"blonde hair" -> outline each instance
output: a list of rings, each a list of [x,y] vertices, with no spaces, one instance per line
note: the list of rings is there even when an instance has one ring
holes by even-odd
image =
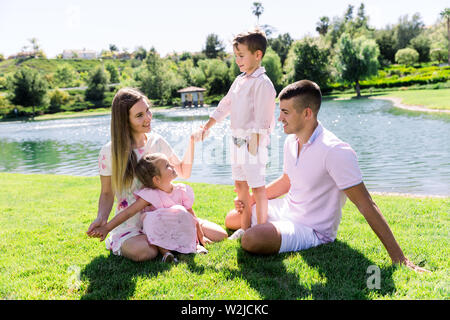
[[[139,161],[135,169],[136,176],[143,185],[144,187],[154,189],[158,188],[154,184],[153,177],[161,175],[158,165],[157,167],[157,162],[163,159],[165,159],[165,155],[161,153],[154,153],[152,154],[148,154],[143,156]]]
[[[115,95],[112,103],[111,114],[111,144],[112,166],[112,187],[115,192],[121,193],[125,190],[131,187],[135,173],[135,168],[137,164],[137,157],[132,148],[133,142],[133,138],[129,120],[129,110],[139,101],[144,98],[150,104],[150,103],[144,94],[137,89],[133,88],[122,88]]]

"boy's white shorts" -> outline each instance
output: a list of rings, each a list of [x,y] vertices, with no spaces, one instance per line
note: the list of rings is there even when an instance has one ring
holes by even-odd
[[[254,156],[248,152],[247,144],[244,144],[240,147],[236,146],[232,141],[230,151],[231,157],[232,179],[235,181],[246,181],[250,188],[257,188],[265,185],[266,166],[268,159],[268,149],[264,146],[260,146],[258,153]]]

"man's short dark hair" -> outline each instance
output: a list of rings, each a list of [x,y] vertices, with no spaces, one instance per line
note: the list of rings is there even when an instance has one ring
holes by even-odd
[[[307,107],[311,108],[316,115],[319,111],[321,103],[322,94],[319,86],[315,82],[308,80],[301,80],[291,84],[287,86],[280,92],[279,97],[280,100],[285,100],[293,98],[297,98],[298,103],[295,104],[297,111],[299,111]]]

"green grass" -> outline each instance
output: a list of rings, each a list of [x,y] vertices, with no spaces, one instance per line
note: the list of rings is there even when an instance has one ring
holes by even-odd
[[[361,95],[363,98],[372,97],[378,97],[380,98],[387,97],[402,98],[401,104],[416,106],[421,106],[432,109],[450,110],[450,88],[434,89],[403,88],[402,90],[394,90],[390,89],[378,90],[374,92],[366,89],[361,91]],[[348,92],[342,93],[334,92],[330,95],[324,96],[324,99],[356,99],[355,92]]]
[[[0,173],[0,299],[267,299],[449,299],[449,224],[450,198],[413,198],[397,196],[373,196],[385,216],[404,252],[413,262],[430,270],[429,274],[419,274],[401,266],[392,266],[388,254],[357,209],[349,201],[344,208],[341,224],[336,242],[305,251],[271,256],[256,256],[247,253],[240,248],[238,241],[225,241],[209,245],[207,255],[183,255],[178,265],[163,264],[159,260],[137,263],[110,254],[98,240],[87,237],[85,232],[96,214],[100,184],[98,177],[80,177],[49,175],[29,175]],[[190,183],[194,188],[196,199],[194,206],[197,215],[223,225],[225,214],[232,207],[233,187],[229,186]],[[366,285],[368,276],[367,267],[376,264],[381,270],[381,289],[368,289]]]
[[[402,99],[402,104],[418,106],[423,106],[432,109],[439,109],[450,110],[450,88],[445,89],[431,90],[407,90],[391,92],[378,96],[379,97],[398,97]]]

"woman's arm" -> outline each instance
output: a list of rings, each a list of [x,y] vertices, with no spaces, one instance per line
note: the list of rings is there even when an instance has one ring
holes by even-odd
[[[174,154],[168,159],[170,163],[174,166],[180,178],[184,179],[188,179],[189,178],[191,174],[194,157],[195,146],[194,135],[191,135],[187,150],[185,153],[182,161],[180,161],[178,157]]]
[[[111,180],[111,176],[100,176],[101,184],[101,191],[98,204],[98,210],[97,217],[91,224],[88,229],[87,234],[92,237],[92,231],[96,228],[102,226],[106,224],[112,208],[114,203],[114,193],[112,190]]]

